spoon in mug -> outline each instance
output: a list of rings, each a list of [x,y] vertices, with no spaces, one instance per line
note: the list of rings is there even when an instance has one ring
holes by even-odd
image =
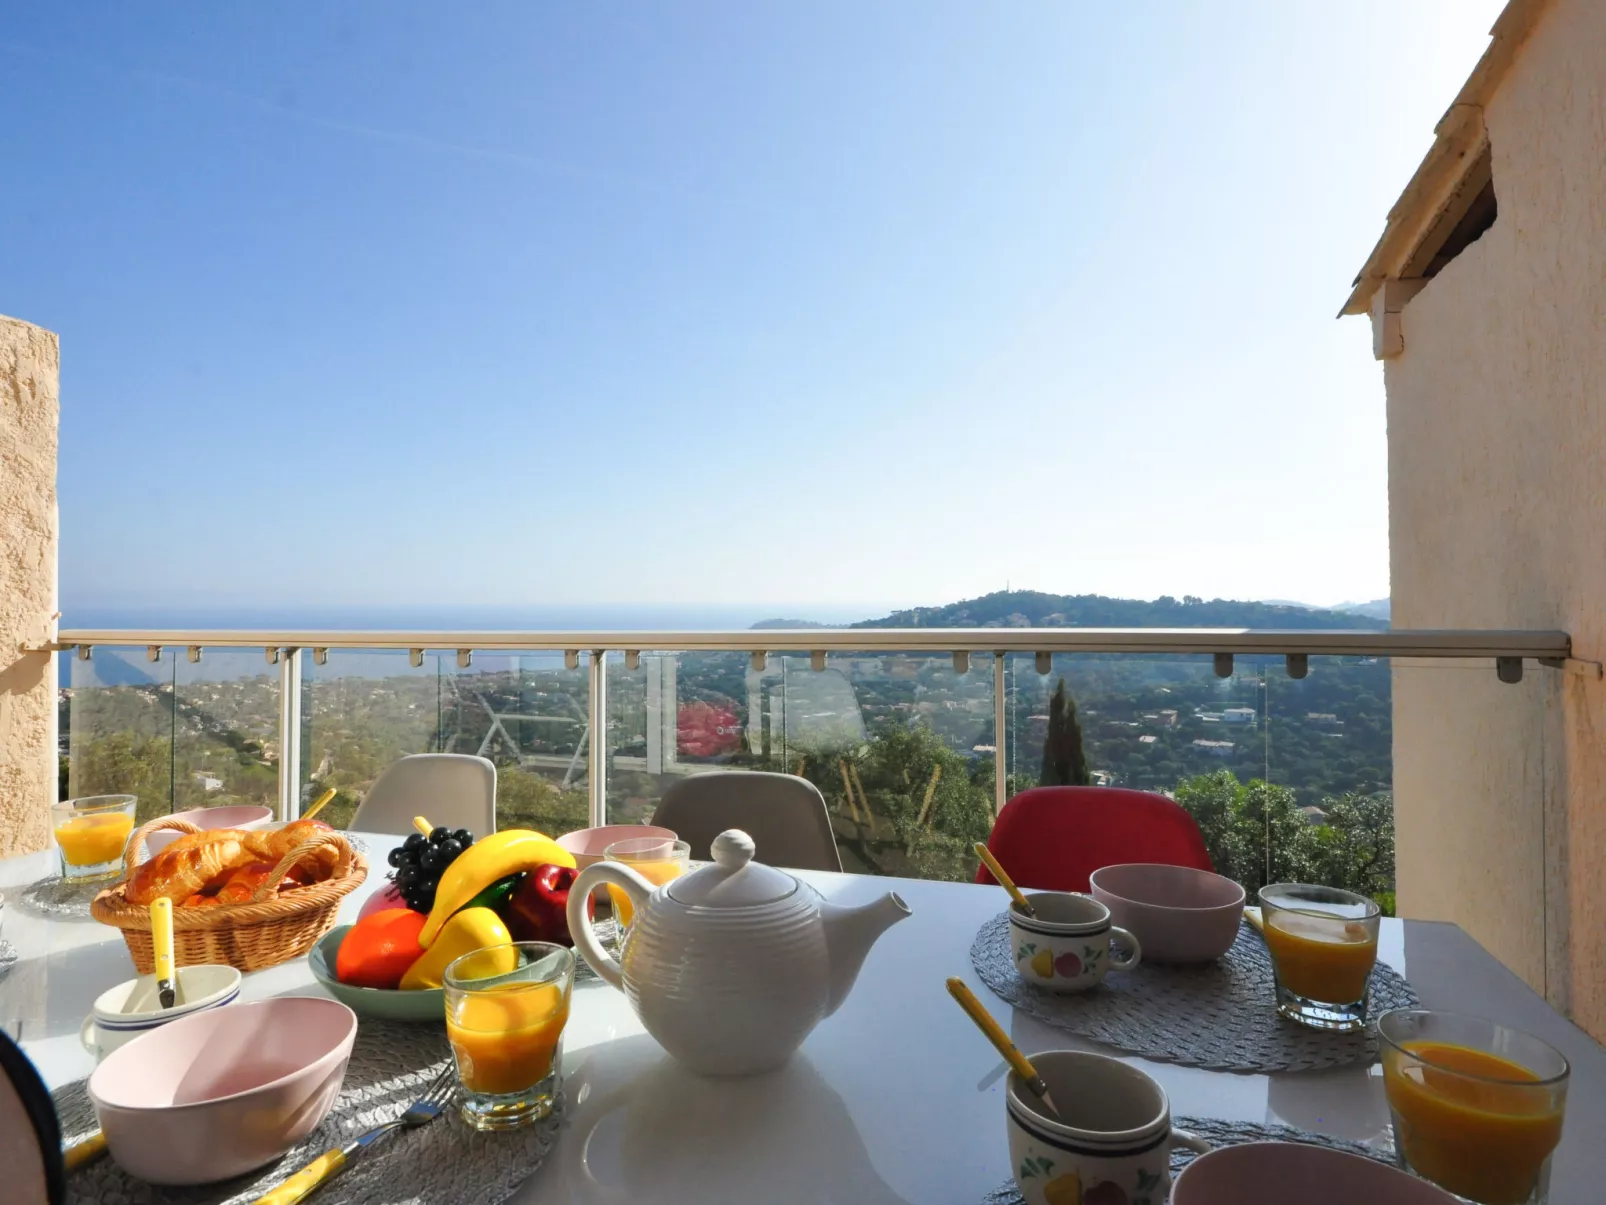
[[[984,843],[976,842],[973,847],[976,854],[1000,885],[1004,887],[1018,907],[1028,916],[1036,916],[1035,911],[1026,898]]]
[[[1057,1118],[1059,1112],[1041,1076],[962,980],[956,977],[945,980],[948,991],[1026,1085],[1043,1103],[1050,1114]]]

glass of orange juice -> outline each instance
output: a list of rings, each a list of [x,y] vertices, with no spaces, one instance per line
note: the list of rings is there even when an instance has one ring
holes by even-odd
[[[60,857],[62,880],[76,882],[116,878],[122,871],[121,861],[134,825],[137,796],[118,793],[60,801],[52,805],[52,827]]]
[[[1551,1156],[1560,1139],[1570,1070],[1566,1058],[1543,1041],[1495,1022],[1453,1013],[1417,1009],[1391,1010],[1379,1018],[1384,1085],[1391,1112],[1397,1157],[1405,1168],[1478,1205],[1542,1205],[1547,1201]]]
[[[1278,1013],[1313,1028],[1352,1032],[1366,1028],[1369,975],[1376,961],[1381,908],[1370,898],[1340,889],[1304,884],[1273,884],[1259,890],[1264,936],[1273,967]]]
[[[523,942],[471,951],[450,963],[443,974],[446,1027],[462,1090],[461,1116],[474,1128],[490,1131],[514,1129],[543,1120],[553,1111],[561,1090],[561,1038],[568,1018],[576,960],[571,949],[550,943]]]
[[[690,845],[684,841],[658,837],[625,839],[607,846],[604,851],[604,860],[628,865],[656,885],[662,885],[672,881],[686,872],[689,864]],[[628,928],[633,918],[633,905],[621,890],[609,886],[609,895],[621,929]]]

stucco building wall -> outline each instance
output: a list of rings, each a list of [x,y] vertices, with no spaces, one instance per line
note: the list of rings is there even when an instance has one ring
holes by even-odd
[[[58,424],[58,340],[53,333],[0,315],[0,857],[44,848],[48,841],[48,807],[56,799],[56,695],[53,657],[46,653],[24,653],[20,649],[50,640],[55,634],[57,547],[56,475]]]
[[[1531,33],[1485,108],[1498,220],[1405,305],[1401,318],[1404,353],[1386,362],[1393,622],[1400,627],[1560,628],[1572,634],[1576,658],[1606,662],[1606,98],[1606,5],[1594,0],[1554,0]],[[1402,665],[1395,670],[1395,773],[1401,913],[1457,921],[1597,1038],[1606,1038],[1606,683],[1532,667],[1524,684],[1508,688],[1485,676]]]

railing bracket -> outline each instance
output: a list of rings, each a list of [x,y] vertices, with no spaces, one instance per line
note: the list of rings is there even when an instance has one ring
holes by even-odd
[[[81,644],[77,646],[77,655],[79,660],[84,661],[91,661],[92,645]]]
[[[265,654],[266,663],[272,665],[278,664],[280,659],[280,649],[275,647],[266,647]]]
[[[328,648],[324,646],[316,646],[313,650],[314,663],[318,665],[323,665],[327,664],[328,656]]]
[[[162,653],[162,646],[158,645],[148,645],[146,652],[148,662],[156,663],[160,661]]]
[[[962,650],[955,650],[952,655],[952,661],[954,673],[961,676],[968,673],[970,666],[970,652]]]
[[[753,672],[764,673],[767,661],[767,653],[763,651],[752,651],[750,658],[750,664]]]
[[[823,650],[815,650],[811,652],[811,667],[815,672],[822,671],[826,668],[827,653]]]
[[[187,650],[188,661],[193,664],[199,664],[202,658],[202,650],[201,646],[195,645],[190,645]]]
[[[1309,671],[1309,659],[1307,654],[1287,654],[1285,661],[1286,673],[1289,678],[1297,680],[1307,678]]]
[[[424,650],[421,648],[410,648],[409,653],[410,665],[416,668],[422,667],[424,660]]]
[[[1509,684],[1516,684],[1521,682],[1523,675],[1523,666],[1521,657],[1500,656],[1496,658],[1497,675],[1500,681]]]
[[[1052,672],[1053,653],[1038,651],[1034,656],[1035,671],[1040,675],[1046,675]]]
[[[472,649],[466,648],[458,648],[456,656],[456,662],[458,667],[462,669],[466,669],[470,667],[472,659]]]
[[[1227,678],[1232,676],[1234,669],[1234,655],[1230,653],[1218,653],[1214,654],[1214,674],[1220,678]]]
[[[640,650],[626,650],[624,655],[626,668],[630,671],[635,671],[639,669],[640,659]]]

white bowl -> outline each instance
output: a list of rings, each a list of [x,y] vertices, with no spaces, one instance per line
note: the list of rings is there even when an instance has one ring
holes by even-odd
[[[228,805],[212,808],[197,808],[173,813],[172,817],[190,822],[202,829],[222,829],[227,828],[251,830],[263,828],[272,822],[273,809],[260,805]],[[176,831],[165,830],[148,835],[145,844],[146,851],[153,856],[184,834]]]
[[[1110,910],[1114,923],[1131,931],[1141,943],[1145,960],[1154,963],[1202,963],[1221,957],[1233,944],[1238,933],[1246,896],[1242,885],[1220,875],[1192,868],[1162,864],[1136,863],[1101,867],[1090,876],[1091,895]]]
[[[81,1044],[98,1062],[135,1038],[185,1016],[230,1004],[238,998],[242,979],[241,972],[231,966],[199,964],[176,968],[178,1002],[171,1010],[160,1007],[156,975],[146,975],[121,983],[98,996],[80,1029]]]
[[[357,1031],[357,1015],[338,1001],[313,997],[280,997],[188,1015],[142,1036],[109,1055],[89,1077],[87,1088],[112,1158],[130,1175],[154,1184],[179,1185],[207,1183],[241,1175],[282,1156],[321,1123],[338,1096]]]
[[[649,825],[618,824],[581,829],[559,836],[555,842],[575,858],[576,868],[581,870],[602,860],[607,847],[617,842],[630,839],[656,837],[674,841],[678,836],[672,829]]]

